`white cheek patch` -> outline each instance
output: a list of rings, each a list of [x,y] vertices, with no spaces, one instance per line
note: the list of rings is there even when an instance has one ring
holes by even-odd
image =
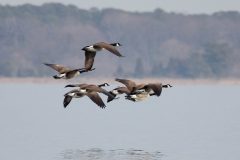
[[[87,47],[88,51],[96,52],[96,50],[93,46],[89,46]]]
[[[62,74],[60,74],[59,77],[65,77],[67,75],[64,73]]]
[[[82,93],[86,93],[86,89],[80,89],[79,91]]]
[[[69,93],[68,95],[72,97],[76,94],[74,93]]]
[[[112,94],[118,95],[120,93],[116,90],[111,91],[114,93]]]

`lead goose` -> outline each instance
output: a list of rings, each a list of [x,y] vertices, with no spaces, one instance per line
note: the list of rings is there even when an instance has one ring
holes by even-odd
[[[68,92],[63,96],[65,97],[63,103],[65,109],[70,102],[71,102],[72,98],[80,98],[86,95],[87,96],[97,105],[102,108],[105,108],[106,106],[102,100],[98,93],[102,93],[108,96],[109,97],[113,96],[112,95],[108,93],[109,92],[102,88],[101,87],[109,84],[105,83],[100,85],[86,84],[71,84],[64,87],[78,87],[78,89],[76,89],[72,90]]]
[[[160,83],[148,83],[150,84],[146,84],[144,87],[137,89],[139,90],[136,90],[130,94],[126,95],[125,98],[127,99],[135,102],[144,100],[148,98],[150,96],[154,96],[154,95],[159,97],[161,95],[162,89],[162,88],[166,88],[173,87],[169,84],[163,85]]]
[[[86,70],[91,70],[94,62],[94,59],[96,55],[96,53],[100,51],[106,49],[104,50],[108,50],[111,53],[119,57],[123,57],[120,52],[116,49],[117,46],[121,46],[121,44],[119,43],[113,43],[109,44],[105,42],[98,42],[100,43],[96,43],[92,45],[86,46],[81,50],[85,51],[85,66]]]
[[[173,87],[169,84],[164,85],[161,83],[153,83],[143,84],[145,83],[140,84],[136,84],[134,81],[125,79],[116,79],[116,81],[117,81],[124,84],[127,88],[129,92],[130,93],[126,93],[127,95],[125,97],[126,99],[131,100],[135,102],[136,101],[141,101],[146,99],[147,97],[155,95],[156,96],[160,96],[162,91],[162,87],[163,88]]]
[[[91,71],[95,69],[86,70],[85,68],[73,69],[69,68],[59,64],[54,64],[44,63],[45,65],[50,67],[59,73],[58,75],[54,75],[53,78],[58,79],[70,79],[75,77],[81,74],[81,73]]]

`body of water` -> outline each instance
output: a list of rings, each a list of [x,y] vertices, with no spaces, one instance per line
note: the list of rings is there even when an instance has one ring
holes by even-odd
[[[164,89],[160,97],[151,97],[147,100],[142,102],[136,102],[126,101],[123,97],[108,104],[105,109],[98,108],[88,97],[78,99],[74,99],[66,109],[63,108],[63,95],[70,89],[65,89],[62,84],[5,83],[0,85],[0,159],[5,160],[35,160],[90,159],[119,160],[126,159],[137,160],[141,159],[148,160],[156,159],[171,160],[239,160],[240,156],[240,102],[239,98],[240,92],[240,85],[176,85],[172,88]],[[106,97],[102,96],[105,101]]]

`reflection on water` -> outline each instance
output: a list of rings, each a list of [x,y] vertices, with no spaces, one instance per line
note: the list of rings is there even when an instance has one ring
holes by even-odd
[[[71,149],[63,151],[60,155],[60,159],[67,160],[159,160],[161,159],[163,155],[162,153],[157,151],[151,152],[149,152],[142,150],[131,149],[127,150],[122,149],[112,150],[104,150],[97,148],[92,148],[94,149],[84,150],[73,150]]]

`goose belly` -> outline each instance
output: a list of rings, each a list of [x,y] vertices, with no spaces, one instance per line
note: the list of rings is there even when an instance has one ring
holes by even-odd
[[[80,72],[78,70],[74,75],[74,77],[81,75],[80,74]]]
[[[156,93],[152,90],[150,90],[149,94],[153,94]]]
[[[66,73],[61,73],[63,74],[59,74],[58,77],[61,78],[66,79]]]
[[[148,98],[149,96],[149,94],[134,94],[136,95],[131,95],[131,98],[135,100],[136,101],[142,101]]]
[[[119,94],[118,90],[112,90],[112,93],[116,95],[119,95],[120,93]]]
[[[84,94],[87,93],[86,89],[79,89],[79,92]]]

